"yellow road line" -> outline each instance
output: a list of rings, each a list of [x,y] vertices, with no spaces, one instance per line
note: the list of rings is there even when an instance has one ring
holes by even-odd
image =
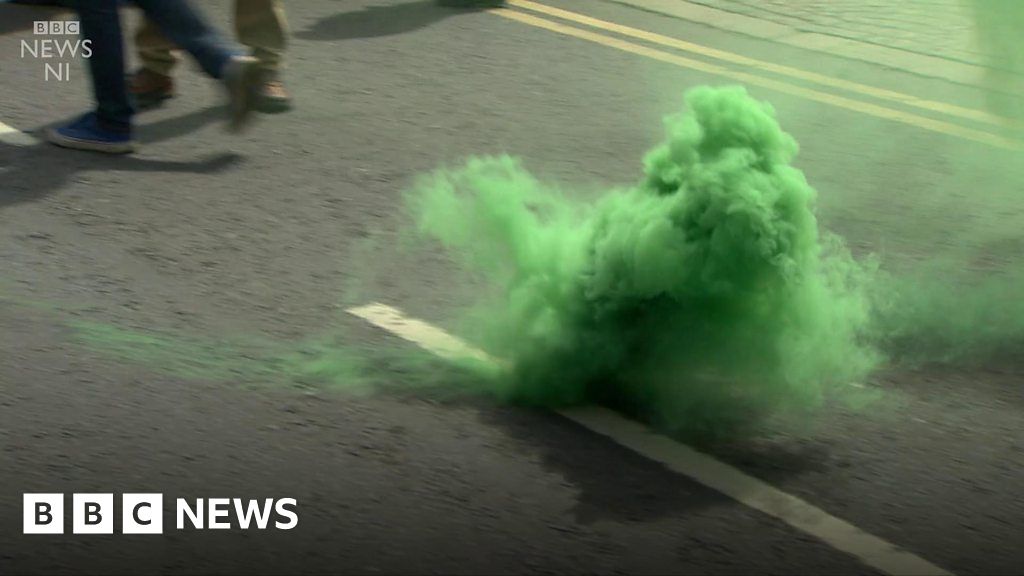
[[[881,118],[906,124],[934,132],[954,136],[1004,149],[1018,151],[1024,150],[1024,142],[983,131],[969,128],[947,122],[823,92],[689,58],[609,36],[574,27],[521,12],[504,9],[494,9],[491,13],[525,24],[585,40],[663,62],[736,80],[754,86],[758,86]]]
[[[952,576],[949,572],[917,556],[860,529],[768,484],[692,448],[659,434],[610,410],[592,407],[585,407],[558,411],[561,415],[649,459],[660,463],[676,473],[689,477],[749,507],[771,516],[856,558],[868,566],[894,576]],[[350,313],[446,359],[473,358],[494,362],[500,361],[460,339],[422,321],[405,316],[402,311],[384,304],[375,303],[347,310]]]
[[[983,111],[916,97],[898,92],[866,85],[804,70],[760,60],[623,25],[552,7],[529,0],[507,0],[509,5],[631,37],[673,48],[798,79],[877,98],[896,102],[909,106],[993,125],[1024,128],[1020,122]]]

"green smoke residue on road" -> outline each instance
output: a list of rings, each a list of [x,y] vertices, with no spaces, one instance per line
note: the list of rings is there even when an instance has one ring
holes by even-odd
[[[509,400],[560,407],[594,401],[611,402],[678,434],[724,435],[756,422],[758,416],[815,406],[831,390],[850,393],[849,383],[861,380],[888,364],[890,348],[908,342],[924,342],[917,359],[945,358],[1015,339],[1024,334],[1024,308],[1005,309],[997,332],[983,330],[1018,284],[997,279],[987,294],[957,292],[946,277],[897,278],[882,273],[873,260],[855,260],[837,237],[820,230],[815,214],[815,191],[792,163],[799,146],[777,123],[772,107],[751,98],[742,88],[698,88],[687,93],[685,112],[666,119],[666,140],[645,156],[643,178],[633,187],[610,191],[595,203],[582,203],[536,180],[513,157],[473,158],[462,169],[437,171],[414,186],[408,198],[420,231],[441,243],[463,264],[488,279],[496,290],[468,310],[465,333],[490,353],[510,360],[511,369],[497,380],[497,392]]]
[[[339,344],[336,338],[312,339],[301,342],[279,342],[249,338],[203,338],[165,331],[141,331],[104,323],[79,321],[70,324],[76,339],[87,346],[124,362],[180,378],[243,384],[251,386],[298,386],[342,389],[347,392],[368,391],[365,363],[366,355]]]
[[[940,260],[915,272],[901,276],[879,277],[873,289],[873,311],[872,340],[887,350],[891,360],[897,360],[904,364],[988,362],[1024,351],[1024,272],[1018,269],[999,272],[975,273],[953,262]]]

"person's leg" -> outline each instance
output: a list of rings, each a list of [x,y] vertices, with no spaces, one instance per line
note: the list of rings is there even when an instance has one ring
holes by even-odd
[[[288,24],[282,0],[235,0],[235,27],[239,41],[251,49],[253,54],[259,61],[265,79],[259,92],[259,108],[267,112],[277,112],[287,110],[290,106],[290,98],[284,87],[281,76],[284,56],[288,41]]]
[[[243,51],[232,45],[215,29],[207,23],[188,0],[133,0],[172,42],[189,53],[209,77],[224,81],[231,99],[231,128],[235,130],[241,129],[255,106],[259,75],[258,63],[254,58],[242,55]]]
[[[137,31],[135,37],[136,48],[141,62],[141,68],[133,74],[129,85],[129,89],[137,107],[141,109],[151,108],[174,96],[174,85],[171,73],[177,62],[175,51],[176,47],[149,18],[144,18],[142,24]]]
[[[170,76],[177,62],[177,58],[174,52],[177,47],[173,44],[149,18],[144,18],[142,23],[135,35],[135,45],[141,62],[142,68],[157,75]]]
[[[187,0],[133,0],[144,12],[146,16],[162,33],[173,44],[188,52],[196,61],[207,75],[216,79],[222,79],[225,71],[225,67],[232,57],[240,54],[240,51],[231,46],[218,31],[211,26]]]
[[[62,146],[111,152],[130,152],[136,146],[131,140],[131,122],[134,111],[127,90],[124,68],[123,40],[119,11],[120,0],[77,0],[82,34],[92,45],[93,55],[89,62],[97,104],[97,110],[70,124],[47,132],[51,142]],[[253,110],[260,75],[256,58],[240,55],[241,50],[234,49],[212,28],[205,23],[185,0],[134,0],[172,41],[190,52],[207,74],[223,81],[230,98],[230,126],[234,131],[242,128]]]
[[[282,2],[278,0],[235,0],[235,26],[239,41],[252,50],[252,55],[258,59],[262,68],[271,73],[276,73],[281,69],[288,39],[288,25]]]
[[[80,0],[78,5],[81,34],[84,40],[90,42],[92,55],[88,62],[97,107],[94,112],[87,114],[76,121],[48,132],[49,140],[55,144],[67,147],[117,153],[131,152],[135,146],[131,138],[131,123],[134,110],[126,89],[123,54],[123,42],[118,0]]]

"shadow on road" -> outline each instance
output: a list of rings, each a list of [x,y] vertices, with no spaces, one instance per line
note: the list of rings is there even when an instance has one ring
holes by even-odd
[[[138,129],[138,139],[141,143],[146,144],[168,140],[187,135],[213,123],[222,122],[227,116],[226,108],[222,105],[191,112],[182,116],[178,116],[142,125]]]
[[[682,476],[551,411],[497,403],[479,392],[487,388],[472,375],[426,359],[422,364],[383,363],[375,369],[385,370],[391,380],[397,373],[409,375],[398,379],[407,382],[419,380],[414,391],[400,386],[383,386],[378,391],[391,397],[427,399],[437,408],[474,409],[484,424],[499,430],[513,440],[514,445],[527,459],[539,461],[546,470],[561,477],[579,493],[572,512],[577,523],[586,524],[604,521],[643,522],[683,516],[703,509],[730,504],[729,498],[693,480]],[[827,448],[818,445],[792,448],[746,442],[700,445],[699,449],[715,455],[720,447],[739,465],[754,471],[762,479],[774,484],[784,484],[787,479],[827,468],[829,457]]]
[[[669,470],[665,467],[553,413],[509,408],[482,409],[481,418],[487,423],[497,426],[539,454],[546,469],[561,475],[580,491],[574,513],[577,521],[585,524],[607,520],[618,521],[648,521],[674,517],[706,508],[732,503],[729,498],[703,485]],[[816,452],[784,454],[774,450],[764,453],[751,449],[743,453],[749,461],[762,463],[774,473],[770,481],[775,482],[819,467],[826,455]]]
[[[426,400],[439,409],[474,410],[482,423],[501,431],[528,460],[539,461],[546,470],[561,477],[579,493],[572,512],[577,523],[586,524],[603,521],[648,521],[684,516],[688,513],[732,503],[731,499],[585,428],[549,410],[500,403],[486,393],[489,386],[472,373],[441,362],[424,354],[384,356],[369,369],[380,374],[377,392],[395,398]],[[724,439],[685,443],[713,456],[726,455],[730,461],[769,483],[780,485],[797,476],[827,470],[830,460],[828,447],[817,444],[793,446],[737,438],[731,441]],[[405,382],[401,384],[382,384],[385,382]]]
[[[237,154],[225,153],[194,161],[173,161],[148,159],[131,156],[111,156],[100,153],[83,152],[62,149],[43,142],[31,147],[15,147],[0,143],[0,208],[20,203],[39,200],[56,191],[83,173],[97,171],[140,172],[174,172],[194,174],[216,174],[236,164],[242,159]]]
[[[679,476],[664,467],[551,412],[504,407],[482,408],[479,418],[487,424],[497,427],[520,443],[533,456],[539,456],[544,468],[561,476],[579,492],[573,512],[576,521],[585,524],[609,520],[614,521],[643,522],[681,515],[728,502],[725,497],[691,480]]]
[[[426,27],[449,17],[468,12],[481,10],[484,8],[447,8],[438,6],[434,0],[420,0],[387,6],[371,6],[358,11],[343,12],[323,19],[307,29],[296,33],[295,38],[319,41],[328,41],[378,37],[402,34]]]

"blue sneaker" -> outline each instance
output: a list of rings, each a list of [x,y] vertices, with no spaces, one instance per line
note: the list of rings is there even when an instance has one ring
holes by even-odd
[[[130,132],[124,132],[112,131],[101,127],[95,113],[89,113],[71,123],[61,127],[51,129],[47,131],[47,139],[50,143],[67,148],[100,152],[112,154],[125,154],[133,152],[137,149],[137,142],[132,139]]]

